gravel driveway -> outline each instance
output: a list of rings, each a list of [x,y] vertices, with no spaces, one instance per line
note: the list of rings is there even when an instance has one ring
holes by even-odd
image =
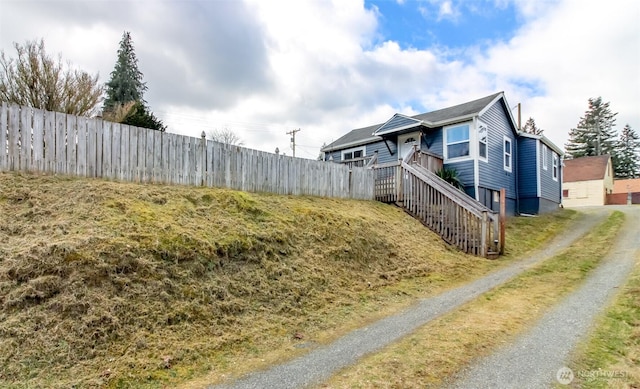
[[[640,206],[615,207],[625,212],[627,217],[623,229],[617,238],[616,245],[601,265],[590,275],[581,288],[572,293],[546,315],[527,333],[521,336],[518,340],[467,369],[460,380],[454,384],[452,388],[537,388],[552,387],[557,383],[570,384],[572,372],[566,369],[570,352],[587,333],[597,316],[602,313],[620,286],[624,283],[635,264],[635,255],[640,248]]]
[[[237,380],[217,386],[210,386],[209,389],[284,388],[303,388],[318,384],[328,379],[340,369],[352,364],[365,355],[376,351],[408,334],[417,328],[475,298],[481,294],[507,281],[533,265],[556,254],[587,232],[607,216],[609,212],[595,212],[582,215],[580,220],[574,224],[574,228],[561,237],[557,238],[545,248],[530,257],[499,270],[466,285],[420,301],[400,314],[388,317],[369,326],[356,330],[328,345],[316,348],[305,355],[263,371],[254,372]],[[482,385],[473,387],[492,387]]]

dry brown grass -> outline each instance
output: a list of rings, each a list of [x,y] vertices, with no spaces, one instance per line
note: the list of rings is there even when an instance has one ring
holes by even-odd
[[[436,236],[395,207],[373,202],[252,194],[219,189],[126,184],[102,181],[0,173],[0,387],[163,387],[206,375],[211,381],[305,351],[295,347],[304,342],[325,342],[356,326],[408,305],[412,300],[464,282],[512,260],[489,261],[467,256],[449,248]],[[542,220],[532,238],[543,240],[555,234],[553,229],[543,230],[539,226],[556,223],[556,232],[574,216],[567,212]]]
[[[341,371],[321,388],[421,388],[446,386],[449,379],[475,359],[490,354],[498,347],[510,341],[534,322],[551,306],[576,287],[606,254],[624,220],[624,215],[617,211],[604,223],[561,254],[525,272],[520,276],[468,303],[459,309],[422,327],[406,338],[363,360],[356,365]]]

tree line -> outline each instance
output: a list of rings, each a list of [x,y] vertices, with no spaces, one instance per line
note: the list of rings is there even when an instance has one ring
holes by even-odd
[[[609,102],[604,102],[601,97],[588,99],[588,108],[580,119],[576,127],[569,130],[569,141],[565,146],[566,158],[573,159],[587,156],[610,155],[612,159],[612,163],[615,177],[623,179],[640,177],[640,137],[634,129],[627,123],[619,133],[615,128],[617,112],[612,112]]]
[[[615,179],[640,178],[640,137],[632,127],[627,123],[619,134],[615,128],[617,112],[611,112],[610,102],[603,102],[602,97],[588,98],[588,108],[583,117],[581,117],[576,127],[569,130],[569,140],[565,147],[565,159],[573,159],[588,156],[611,155]],[[522,129],[523,132],[539,135],[543,134],[544,130],[538,127],[533,118],[529,117]]]
[[[74,69],[70,63],[63,64],[61,56],[55,58],[46,53],[44,40],[28,41],[24,44],[14,43],[16,57],[9,57],[4,50],[0,51],[0,100],[30,107],[82,116],[93,116],[99,114],[107,120],[130,125],[162,131],[166,131],[166,126],[152,112],[144,98],[144,92],[148,89],[143,79],[143,74],[138,68],[138,63],[130,33],[125,31],[120,42],[115,65],[108,82],[103,86],[98,80],[98,74],[92,75],[85,71]]]

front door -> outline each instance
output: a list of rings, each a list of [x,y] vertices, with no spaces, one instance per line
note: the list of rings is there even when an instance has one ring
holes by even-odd
[[[413,133],[409,133],[401,135],[398,135],[398,158],[402,158],[405,159],[409,153],[413,148],[414,145],[418,145],[418,150],[420,147],[420,138],[421,132],[415,132]]]

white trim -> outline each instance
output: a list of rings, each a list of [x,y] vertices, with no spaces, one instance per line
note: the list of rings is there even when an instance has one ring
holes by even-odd
[[[362,147],[357,147],[349,149],[342,150],[341,153],[341,161],[345,161],[345,157],[344,159],[345,154],[350,152],[352,153],[356,151],[362,151],[362,157],[365,157],[366,155],[366,146],[360,146]],[[350,158],[353,159],[353,158],[354,157]]]
[[[474,130],[473,120],[468,122],[458,123],[451,125],[443,127],[443,153],[444,163],[465,161],[473,159],[472,151],[473,151],[472,141]],[[469,137],[468,141],[469,145],[468,155],[464,156],[457,157],[451,158],[448,157],[448,149],[447,136],[448,130],[453,128],[465,126],[465,124],[468,128],[468,133]],[[462,141],[457,143],[463,143]]]
[[[417,145],[417,149],[420,150],[421,147],[422,133],[418,131],[417,132],[413,132],[409,133],[401,134],[397,136],[397,150],[398,159],[402,157],[404,160],[404,156],[402,152],[402,145],[410,138],[415,138],[415,141]]]
[[[557,182],[558,180],[560,167],[559,166],[559,156],[557,156],[554,152],[552,155],[552,176],[553,180]]]
[[[363,146],[367,144],[382,140],[382,138],[380,137],[370,137],[372,138],[368,138],[350,142],[347,143],[334,146],[328,146],[320,150],[326,152],[331,152],[340,150],[346,147],[363,145]]]
[[[505,135],[503,135],[503,166],[504,170],[508,172],[512,172],[513,170],[513,140]],[[506,149],[506,142],[508,141],[510,145],[510,149],[508,154],[507,155]],[[509,166],[507,166],[507,162],[506,164],[507,159],[506,156],[509,155]]]
[[[542,165],[544,171],[548,170],[548,148],[544,143],[542,146]]]
[[[504,93],[502,92],[500,92],[496,97],[481,110],[478,114],[478,116],[481,116],[489,110],[489,108],[502,98],[504,98]],[[508,106],[505,98],[505,106],[509,107]],[[517,129],[517,126],[514,127]]]
[[[541,196],[541,176],[540,165],[537,161],[539,160],[541,152],[541,142],[538,141],[540,140],[536,140],[536,190],[536,194],[539,199]]]
[[[488,163],[489,147],[489,126],[485,123],[479,120],[473,120],[477,122],[476,123],[477,139],[475,143],[477,148],[477,153],[478,159],[484,162]],[[486,129],[486,140],[484,143],[486,147],[485,150],[486,157],[482,157],[480,154],[480,136],[479,131],[481,126],[485,127]]]
[[[551,149],[561,156],[564,155],[564,151],[554,144],[553,142],[543,135],[537,135],[523,132],[519,132],[518,134],[521,138],[522,137],[541,140],[544,144],[545,144]]]
[[[449,125],[459,124],[465,122],[470,121],[478,116],[475,112],[471,114],[469,114],[453,118],[443,120],[434,122],[422,121],[431,128]]]
[[[475,197],[476,201],[479,201],[479,158],[474,158],[474,185]],[[474,117],[473,122],[474,132],[473,130],[474,135],[473,138],[476,139],[475,143],[477,144],[477,136],[475,136],[476,132],[477,127],[478,129],[478,117]],[[479,145],[475,147],[479,149]],[[470,135],[470,139],[472,137],[471,133]],[[479,155],[479,150],[478,151],[478,157]]]
[[[418,126],[424,125],[425,122],[403,114],[396,113],[389,119],[384,123],[376,128],[372,134],[373,136],[383,135],[404,130]],[[401,117],[404,119],[412,121],[412,123],[399,127],[393,128],[379,133],[379,129],[384,127],[397,117]]]
[[[498,96],[479,113],[479,115],[483,115],[491,106],[497,102],[500,98],[503,99],[504,105],[505,110],[508,116],[513,127],[513,129],[516,135],[519,135],[521,132],[515,119],[512,111],[506,99],[504,92],[500,92],[499,96]]]

